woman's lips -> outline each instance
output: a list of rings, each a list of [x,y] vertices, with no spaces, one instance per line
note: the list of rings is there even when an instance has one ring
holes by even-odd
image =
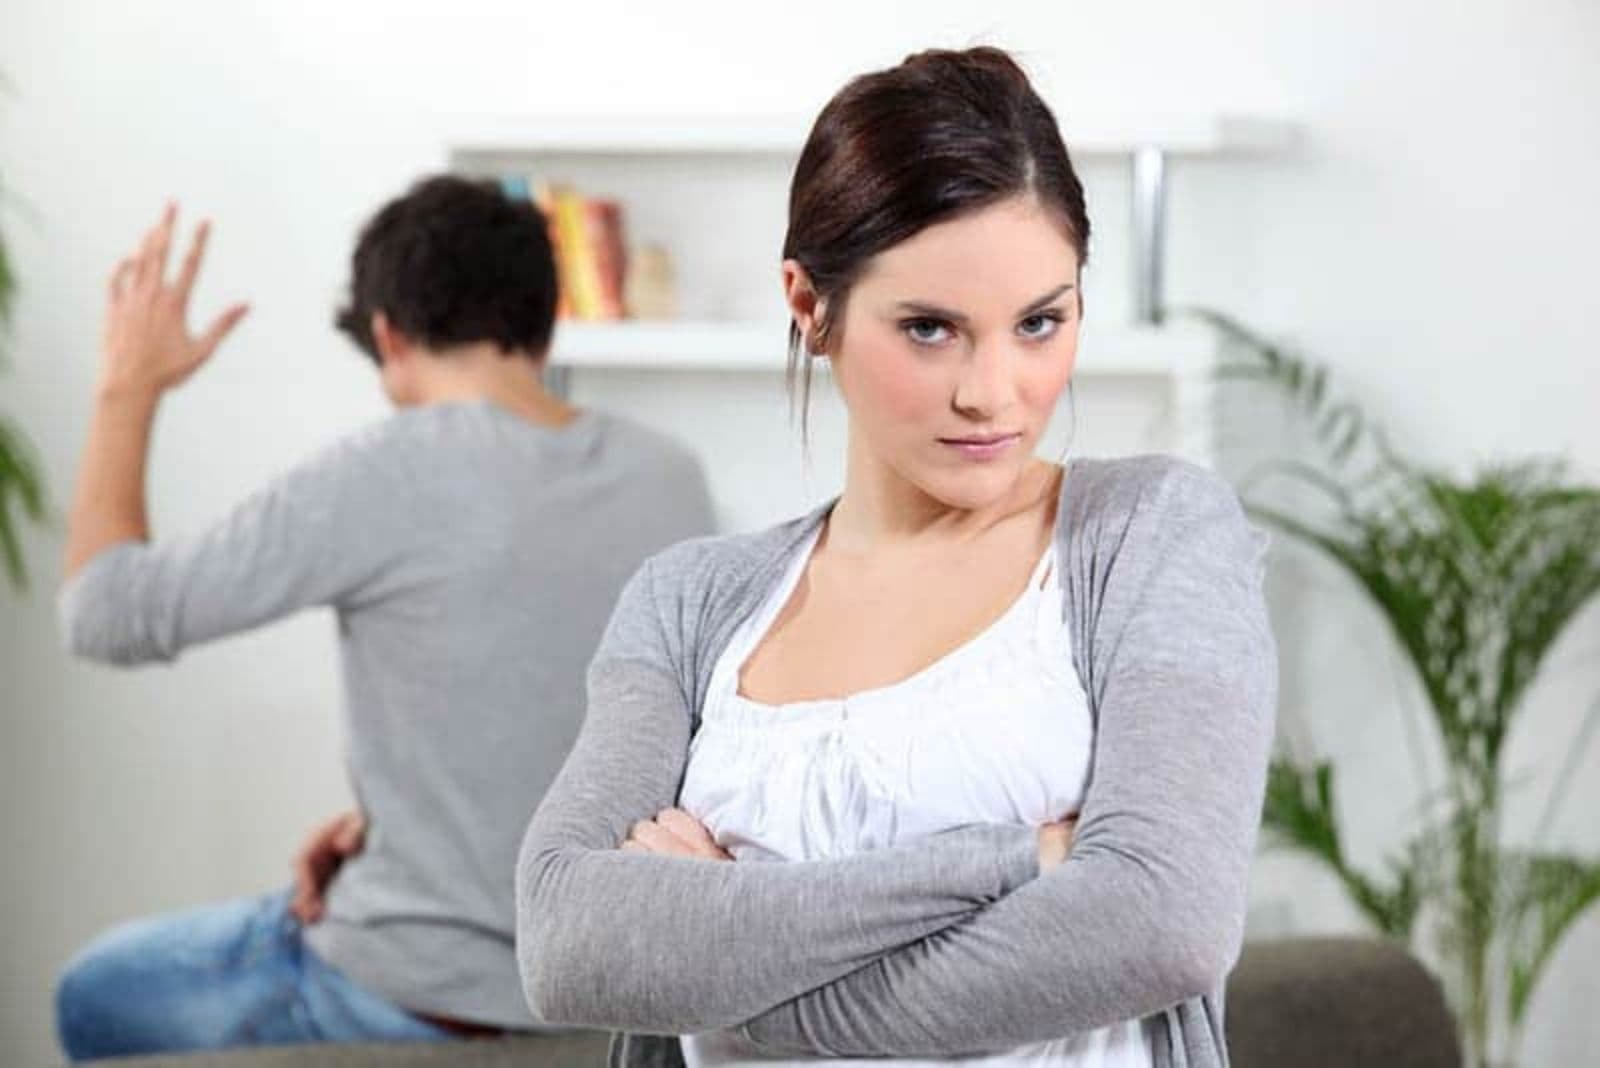
[[[940,442],[956,450],[969,459],[982,460],[992,459],[1005,453],[1022,439],[1021,432],[997,435],[973,435],[960,437],[940,438]]]

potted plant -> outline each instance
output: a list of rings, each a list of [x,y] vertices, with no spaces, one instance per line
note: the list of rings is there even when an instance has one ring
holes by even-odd
[[[1549,788],[1533,842],[1509,843],[1501,823],[1509,785],[1504,757],[1530,685],[1567,624],[1600,592],[1600,489],[1574,482],[1560,463],[1525,461],[1488,465],[1462,479],[1405,461],[1355,403],[1333,396],[1326,369],[1293,354],[1224,314],[1193,311],[1218,330],[1238,358],[1224,363],[1224,376],[1261,381],[1281,393],[1309,430],[1312,458],[1271,460],[1244,480],[1245,505],[1259,520],[1316,550],[1355,583],[1379,611],[1419,683],[1444,756],[1443,781],[1383,873],[1359,870],[1346,853],[1336,803],[1336,770],[1326,761],[1279,756],[1271,766],[1264,815],[1266,839],[1315,858],[1342,883],[1361,912],[1385,935],[1408,943],[1439,970],[1456,1015],[1470,1068],[1512,1064],[1532,995],[1557,946],[1574,921],[1600,897],[1600,858],[1548,852],[1541,841],[1563,803],[1600,715],[1600,699],[1591,706]],[[1284,479],[1323,503],[1317,510],[1270,504],[1260,489],[1271,479]]]
[[[13,589],[25,589],[27,575],[21,547],[20,526],[27,519],[38,523],[44,519],[46,506],[42,478],[36,455],[28,439],[17,425],[0,413],[0,562]],[[4,366],[16,290],[16,280],[4,239],[0,233],[0,369]]]

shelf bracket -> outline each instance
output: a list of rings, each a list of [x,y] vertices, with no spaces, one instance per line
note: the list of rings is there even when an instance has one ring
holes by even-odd
[[[1166,154],[1162,148],[1146,145],[1135,150],[1132,160],[1132,219],[1134,286],[1134,319],[1141,324],[1158,325],[1162,322],[1164,309],[1162,288],[1165,247],[1165,212],[1167,191]]]
[[[555,397],[564,400],[570,399],[571,393],[571,368],[559,365],[553,365],[547,362],[542,368],[541,379],[544,388]]]

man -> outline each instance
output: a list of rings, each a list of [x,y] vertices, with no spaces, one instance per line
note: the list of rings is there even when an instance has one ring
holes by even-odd
[[[522,830],[575,739],[582,713],[584,669],[620,587],[645,557],[675,540],[710,532],[710,503],[698,464],[676,443],[619,419],[572,407],[543,388],[540,375],[552,333],[557,281],[544,221],[530,204],[511,202],[490,184],[436,176],[381,209],[363,230],[354,253],[350,301],[336,322],[374,362],[396,413],[296,466],[197,537],[152,540],[144,513],[144,468],[158,403],[206,361],[246,312],[234,305],[197,337],[184,325],[207,234],[203,223],[174,279],[167,278],[176,217],[173,207],[111,278],[101,376],[69,525],[61,627],[73,653],[120,664],[172,659],[183,649],[318,605],[338,616],[352,782],[361,809],[318,830],[298,859],[295,890],[130,923],[97,940],[68,968],[57,991],[60,1039],[72,1059],[276,1042],[424,1039],[537,1028],[522,998],[514,957],[513,869]]]

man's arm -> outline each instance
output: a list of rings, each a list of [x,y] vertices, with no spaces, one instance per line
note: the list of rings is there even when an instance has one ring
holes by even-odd
[[[108,391],[101,387],[97,391],[69,520],[64,576],[70,580],[95,556],[109,546],[126,541],[147,542],[149,533],[145,502],[146,468],[151,433],[159,401],[158,395]]]
[[[68,580],[104,549],[121,542],[149,540],[145,501],[145,475],[152,428],[162,394],[183,381],[204,363],[248,310],[242,303],[225,310],[199,337],[190,335],[186,323],[189,300],[204,254],[209,224],[202,222],[176,279],[169,282],[165,274],[177,211],[170,205],[134,254],[119,263],[110,280],[101,365],[90,426],[69,519],[65,571]]]
[[[165,262],[175,215],[170,207],[136,254],[121,262],[111,279],[102,366],[94,411],[69,524],[65,582],[57,601],[64,644],[76,655],[122,664],[171,659],[187,646],[245,630],[311,605],[334,604],[404,578],[394,573],[404,547],[416,488],[407,483],[383,424],[374,433],[340,441],[271,482],[199,535],[151,541],[145,511],[145,468],[153,421],[162,396],[203,364],[246,311],[242,304],[228,309],[197,339],[184,326],[188,300],[203,256],[207,227],[202,224],[175,282],[165,281]]]
[[[263,625],[310,606],[339,606],[379,598],[416,580],[415,561],[420,487],[407,477],[409,458],[395,421],[387,421],[326,447],[252,494],[219,520],[195,534],[152,541],[118,541],[98,552],[58,593],[58,615],[65,645],[75,655],[118,664],[171,660],[186,648]]]

